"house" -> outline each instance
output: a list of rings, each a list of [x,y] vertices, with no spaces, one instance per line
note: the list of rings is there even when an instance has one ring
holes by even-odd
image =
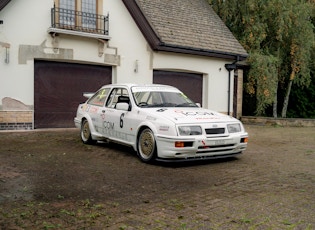
[[[83,92],[94,92],[102,85],[110,83],[162,83],[176,86],[196,102],[201,103],[203,107],[236,116],[241,116],[242,88],[242,70],[238,68],[237,62],[246,59],[247,53],[212,9],[206,0],[37,0],[28,1],[0,0],[0,130],[13,129],[27,129],[73,127],[73,119],[78,104],[84,101]]]

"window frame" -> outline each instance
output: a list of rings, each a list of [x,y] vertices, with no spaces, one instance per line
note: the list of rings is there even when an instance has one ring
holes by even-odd
[[[75,8],[74,10],[82,13],[82,15],[81,16],[77,16],[77,14],[75,14],[74,25],[67,25],[67,23],[61,25],[60,22],[60,14],[62,13],[58,13],[56,19],[55,19],[58,25],[59,24],[60,25],[59,28],[66,29],[71,29],[80,28],[84,29],[81,31],[86,32],[96,32],[103,28],[100,20],[97,20],[97,15],[103,15],[103,0],[95,0],[96,2],[96,12],[94,12],[96,20],[96,23],[94,28],[82,27],[83,26],[83,22],[82,21],[84,17],[83,14],[84,13],[82,10],[82,0],[72,0],[75,4]],[[60,8],[60,1],[62,0],[54,0],[55,7]],[[85,12],[88,13],[92,13],[90,12]]]
[[[106,101],[105,107],[110,108],[115,108],[115,107],[117,103],[119,95],[120,96],[127,96],[129,97],[128,89],[126,88],[120,87],[116,87],[118,88],[113,88],[109,95],[108,96],[107,103]]]

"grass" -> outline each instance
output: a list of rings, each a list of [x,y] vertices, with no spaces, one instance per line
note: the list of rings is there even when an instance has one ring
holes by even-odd
[[[22,228],[47,229],[64,229],[76,225],[84,227],[88,227],[98,225],[104,226],[110,222],[111,218],[107,213],[105,207],[101,204],[93,204],[86,200],[84,200],[77,204],[72,204],[62,205],[61,204],[62,208],[60,208],[55,204],[31,202],[28,202],[14,209],[8,210],[4,207],[0,209],[0,217],[2,216],[3,221],[0,222],[0,226],[13,226]]]

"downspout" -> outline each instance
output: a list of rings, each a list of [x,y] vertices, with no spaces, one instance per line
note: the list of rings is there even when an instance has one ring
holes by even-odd
[[[225,64],[225,68],[227,69],[229,73],[228,78],[228,115],[230,115],[230,99],[231,89],[230,91],[231,85],[231,71],[236,69],[237,65],[236,67],[236,63],[239,59],[239,56],[237,55],[236,59],[233,63],[229,64]]]

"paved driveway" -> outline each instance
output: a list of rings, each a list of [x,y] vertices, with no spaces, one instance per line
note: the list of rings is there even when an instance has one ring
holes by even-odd
[[[148,165],[139,161],[132,149],[112,144],[85,145],[81,143],[78,129],[60,130],[40,130],[28,132],[0,132],[0,229],[315,229],[315,128],[294,128],[251,126],[246,127],[250,137],[249,146],[242,156],[226,160],[179,164],[164,164]]]

